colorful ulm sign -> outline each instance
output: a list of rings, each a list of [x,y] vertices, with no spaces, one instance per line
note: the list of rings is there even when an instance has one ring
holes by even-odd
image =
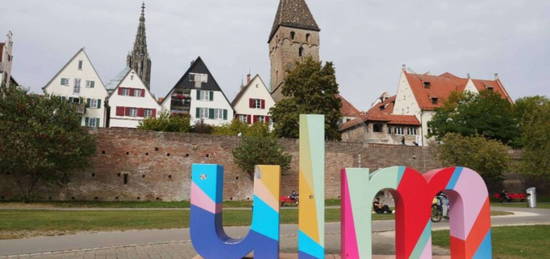
[[[455,259],[476,258],[492,258],[490,207],[486,185],[480,175],[468,168],[456,167],[435,170],[422,174],[410,168],[402,167],[390,167],[370,173],[368,169],[359,168],[343,169],[341,173],[342,208],[341,231],[341,257],[349,259],[372,259],[372,202],[379,191],[388,189],[393,191],[396,202],[396,259],[413,258],[432,258],[430,214],[433,197],[440,191],[445,191],[453,205],[450,215],[451,257]],[[206,259],[240,259],[253,251],[255,258],[264,259],[279,259],[279,212],[280,168],[276,166],[257,166],[254,179],[253,211],[251,228],[247,236],[239,240],[232,239],[224,233],[222,224],[223,166],[194,164],[192,170],[191,213],[190,229],[192,242],[199,255]],[[324,117],[317,115],[301,115],[300,120],[300,160],[299,183],[301,198],[299,208],[298,253],[300,259],[317,259],[324,258],[324,209]]]

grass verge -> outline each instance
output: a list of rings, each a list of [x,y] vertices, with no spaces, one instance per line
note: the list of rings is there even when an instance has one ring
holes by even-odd
[[[550,258],[550,249],[548,249],[548,244],[550,244],[550,226],[544,226],[528,226],[506,227],[498,227],[492,228],[492,242],[495,258],[523,258],[527,259],[534,258]],[[434,231],[432,236],[433,244],[438,246],[449,247],[449,231]]]
[[[526,202],[516,202],[506,203],[494,202],[490,204],[492,205],[490,206],[501,207],[522,208],[526,208],[528,207]],[[550,203],[546,202],[540,202],[538,203],[537,204],[537,208],[539,208],[550,209]]]
[[[170,210],[166,211],[152,210],[127,212],[129,211],[63,211],[41,210],[0,210],[0,239],[12,239],[36,236],[60,235],[84,231],[107,231],[153,229],[188,228],[189,220],[189,211]],[[249,226],[251,221],[251,210],[224,210],[223,219],[224,226]],[[281,210],[281,224],[298,224],[298,210]],[[340,209],[326,209],[326,222],[340,222]],[[373,220],[394,220],[394,215],[386,214],[384,215],[373,215]],[[492,212],[496,215],[501,215],[506,212]]]

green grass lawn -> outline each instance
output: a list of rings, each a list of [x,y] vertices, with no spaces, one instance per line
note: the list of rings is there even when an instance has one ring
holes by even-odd
[[[527,203],[525,202],[515,202],[507,203],[493,202],[492,204],[491,202],[491,206],[500,207],[504,207],[523,208],[527,208]],[[550,209],[550,203],[548,202],[540,202],[538,203],[537,204],[537,208],[539,208]]]
[[[163,229],[188,227],[190,210],[167,210],[161,211],[157,210],[135,211],[66,211],[44,210],[0,210],[0,239],[8,239],[44,235],[54,235],[85,231],[106,231],[140,229]],[[223,222],[225,226],[246,226],[251,224],[251,210],[225,210],[223,214]],[[298,224],[298,210],[281,210],[281,224]],[[340,209],[326,209],[326,222],[340,222]],[[384,215],[373,215],[373,220],[394,220],[394,215],[386,214]],[[499,215],[506,214],[506,212],[493,212],[493,215]]]
[[[496,227],[492,229],[492,242],[495,258],[531,258],[535,259],[544,258],[550,258],[550,250],[548,246],[550,245],[550,226],[519,226],[517,227]],[[445,247],[449,247],[449,231],[435,231],[432,236],[434,245]]]

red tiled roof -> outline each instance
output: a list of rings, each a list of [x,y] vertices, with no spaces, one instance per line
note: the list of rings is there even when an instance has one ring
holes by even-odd
[[[409,125],[420,126],[420,123],[416,117],[412,115],[396,115],[392,114],[395,104],[396,96],[393,96],[384,100],[383,102],[377,104],[369,110],[366,114],[362,114],[356,119],[345,123],[341,125],[340,130],[343,131],[365,122],[372,121],[376,121],[385,122],[391,125]]]
[[[337,99],[338,97],[341,101],[342,105],[341,109],[341,113],[343,116],[350,117],[356,117],[360,116],[361,112],[356,108],[348,101],[343,97],[341,95],[337,95]]]
[[[438,76],[423,74],[413,74],[405,72],[406,77],[416,99],[418,104],[422,110],[434,110],[437,108],[442,106],[452,92],[457,91],[461,92],[465,89],[469,79],[459,77],[447,72]],[[498,79],[493,81],[489,80],[484,80],[472,79],[478,91],[485,90],[486,86],[490,86],[496,92],[511,102],[512,100]],[[438,99],[436,103],[432,102],[433,97]]]
[[[160,97],[160,99],[159,97],[157,102],[160,104],[162,104],[165,98]]]

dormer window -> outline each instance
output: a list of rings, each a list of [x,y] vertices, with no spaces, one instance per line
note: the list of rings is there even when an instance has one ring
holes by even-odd
[[[489,85],[487,85],[485,86],[488,91],[494,91],[494,87]]]
[[[386,109],[386,105],[384,105],[386,104],[382,105],[380,107],[379,106],[380,110],[385,110]]]
[[[423,84],[425,89],[430,89],[431,87],[431,83],[428,81],[424,81]]]
[[[290,34],[292,40],[294,40],[296,35],[294,34],[296,34],[293,30]]]
[[[432,104],[438,104],[439,100],[439,98],[437,97],[431,97],[431,100]]]

